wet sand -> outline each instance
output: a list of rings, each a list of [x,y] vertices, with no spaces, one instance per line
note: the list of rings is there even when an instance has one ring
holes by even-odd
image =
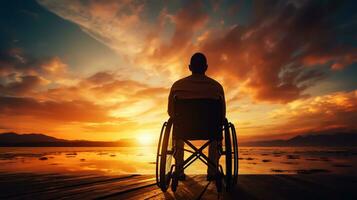
[[[153,174],[155,171],[156,151],[156,147],[130,148],[44,148],[19,148],[0,148],[0,171],[12,173],[18,172],[41,173],[58,173],[75,172],[80,173],[84,172],[108,175],[137,174]],[[263,148],[259,147],[243,147],[239,149],[239,174],[324,174],[357,175],[357,148],[310,148],[300,147],[292,148],[270,147]],[[206,166],[200,162],[196,162],[187,169],[187,173],[196,174],[202,174],[206,173]],[[220,163],[224,168],[224,156]]]

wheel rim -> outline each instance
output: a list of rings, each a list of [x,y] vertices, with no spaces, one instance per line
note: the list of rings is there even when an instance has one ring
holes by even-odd
[[[173,146],[171,130],[172,124],[172,122],[169,118],[169,120],[164,131],[163,139],[162,140],[160,160],[160,172],[159,185],[162,190],[166,191],[170,183],[172,170],[172,165],[171,165],[173,153]]]

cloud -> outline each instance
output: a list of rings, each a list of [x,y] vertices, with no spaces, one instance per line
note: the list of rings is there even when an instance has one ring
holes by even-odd
[[[159,80],[166,84],[181,75],[186,68],[179,68],[179,66],[187,62],[181,58],[187,58],[192,52],[195,45],[192,44],[192,37],[199,37],[195,34],[202,29],[208,20],[208,15],[205,10],[203,2],[199,1],[185,3],[181,9],[169,13],[166,3],[157,6],[162,10],[157,15],[150,9],[152,7],[143,2],[129,1],[112,1],[108,2],[94,1],[85,2],[81,1],[75,1],[59,2],[48,0],[40,0],[39,3],[58,15],[77,24],[86,32],[94,38],[100,41],[114,50],[124,59],[132,65],[127,67],[139,68],[145,71],[147,77],[161,75],[163,80]],[[172,34],[167,32],[168,27],[173,27]]]
[[[112,82],[115,78],[114,74],[113,74],[109,72],[98,72],[93,75],[87,78],[86,80],[92,83],[97,84],[104,84],[110,82]]]
[[[39,101],[35,99],[31,98],[19,97],[8,97],[0,96],[0,112],[2,116],[30,116],[38,119],[49,120],[55,120],[65,122],[103,122],[116,120],[117,119],[108,116],[108,109],[94,104],[90,102],[82,101]]]
[[[305,65],[310,65],[308,66],[315,65],[322,65],[326,64],[330,65],[332,70],[341,70],[350,65],[356,62],[357,58],[357,49],[349,50],[351,49],[339,49],[329,53],[315,54],[311,53],[311,54],[304,57],[302,61]]]
[[[16,95],[14,96],[21,95],[25,95],[35,90],[48,81],[46,81],[37,76],[27,75],[28,76],[12,77],[16,74],[13,74],[8,76],[9,78],[7,79],[15,79],[15,80],[3,85],[1,83],[0,86],[0,94],[5,95]]]
[[[203,3],[199,1],[195,1],[193,2],[187,3],[184,7],[179,10],[173,15],[169,15],[172,21],[175,26],[175,30],[168,44],[162,43],[155,48],[150,56],[153,60],[154,59],[161,61],[167,59],[171,59],[174,57],[179,57],[186,54],[182,51],[191,51],[193,45],[192,40],[195,36],[194,34],[198,31],[202,29],[208,20],[208,15],[205,11],[203,7]]]
[[[0,95],[23,96],[30,96],[39,91],[44,90],[51,86],[61,85],[73,81],[73,77],[70,77],[68,71],[68,66],[58,57],[45,57],[37,58],[25,53],[21,48],[11,48],[0,51]]]
[[[50,59],[48,59],[44,61],[40,64],[40,68],[44,74],[45,73],[46,75],[57,76],[62,75],[66,73],[67,71],[67,64],[63,63],[61,59],[58,57],[53,57]]]
[[[160,26],[173,26],[174,28],[173,32],[170,38],[166,40],[162,39],[168,36],[167,35],[166,30],[160,27],[159,31],[155,30],[148,36],[144,42],[145,46],[144,50],[137,54],[137,58],[135,60],[137,64],[147,66],[147,69],[155,72],[158,74],[164,75],[165,79],[171,81],[183,76],[187,71],[188,61],[190,57],[194,52],[195,48],[197,51],[197,44],[193,41],[198,40],[203,40],[205,36],[204,33],[206,27],[209,20],[209,16],[202,1],[192,1],[184,4],[183,7],[172,13],[168,13],[164,7],[158,19]]]
[[[32,56],[26,53],[23,49],[19,48],[12,48],[8,49],[0,50],[0,76],[4,76],[15,73],[15,72],[21,75],[31,75],[48,76],[52,78],[58,77],[64,75],[67,71],[67,65],[58,57],[41,57],[40,59]]]
[[[313,97],[306,99],[293,101],[282,108],[276,110],[271,113],[271,117],[277,121],[282,120],[282,123],[274,128],[280,130],[280,132],[292,132],[301,133],[327,130],[339,128],[348,129],[357,129],[355,121],[357,117],[357,90],[349,92],[339,92],[321,96]]]
[[[131,80],[121,79],[115,72],[99,72],[88,77],[81,78],[78,82],[68,85],[59,84],[55,85],[48,84],[46,80],[44,84],[38,76],[18,76],[19,72],[13,71],[16,76],[10,77],[6,77],[7,82],[0,86],[0,124],[7,125],[1,130],[8,131],[31,132],[41,132],[53,134],[57,137],[72,139],[87,138],[95,140],[112,140],[116,138],[131,137],[137,133],[141,133],[145,131],[155,132],[158,127],[165,118],[166,109],[162,109],[162,105],[166,104],[168,88],[154,87]],[[1,80],[6,80],[3,76]]]
[[[155,87],[132,80],[123,79],[114,72],[104,71],[100,71],[88,77],[81,78],[78,82],[70,85],[59,84],[55,85],[48,84],[48,80],[42,80],[40,76],[36,75],[19,76],[24,72],[14,70],[12,74],[0,78],[5,82],[0,85],[0,121],[17,130],[29,130],[33,131],[38,129],[31,128],[30,121],[34,124],[45,122],[47,127],[43,127],[44,130],[51,130],[58,129],[67,131],[75,130],[83,132],[98,131],[100,126],[104,129],[100,132],[109,137],[110,133],[109,127],[113,128],[112,132],[120,130],[125,135],[128,131],[122,129],[127,125],[128,129],[138,130],[141,128],[149,129],[161,123],[162,116],[166,113],[166,109],[161,109],[162,103],[166,104],[168,88]],[[18,120],[25,120],[28,122],[22,126],[17,123]],[[140,118],[140,123],[135,122]]]
[[[239,134],[240,141],[283,139],[288,139],[297,135],[320,133],[331,133],[356,131],[357,127],[355,120],[357,116],[357,90],[347,92],[337,92],[329,94],[295,100],[284,105],[271,105],[271,108],[267,108],[267,105],[257,104],[258,105],[245,104],[250,110],[247,112],[239,111],[237,119],[236,127]]]
[[[258,101],[263,101],[275,103],[285,103],[308,96],[305,91],[327,76],[326,65],[333,70],[340,70],[356,62],[357,58],[356,48],[347,42],[341,42],[337,39],[343,36],[347,28],[342,30],[334,20],[344,2],[328,1],[324,2],[308,1],[270,1],[266,2],[254,1],[252,10],[253,16],[249,23],[245,25],[238,24],[239,19],[229,18],[234,22],[226,25],[216,21],[221,17],[224,21],[228,14],[219,15],[226,7],[220,5],[212,4],[213,11],[208,9],[203,2],[199,1],[184,3],[177,10],[169,10],[167,6],[158,5],[161,9],[160,13],[149,20],[144,18],[146,12],[151,12],[150,7],[144,3],[136,3],[129,1],[108,4],[97,1],[82,3],[78,1],[71,1],[64,4],[52,1],[40,1],[40,3],[62,17],[78,24],[93,36],[119,53],[131,59],[133,65],[146,70],[147,74],[154,77],[161,76],[161,82],[168,84],[187,73],[187,66],[190,56],[196,51],[202,51],[208,56],[209,68],[209,73],[217,77],[231,90],[238,88],[247,95]],[[136,31],[139,26],[141,31]]]
[[[144,3],[140,1],[108,1],[104,2],[100,1],[89,1],[85,2],[80,0],[58,2],[50,0],[40,0],[39,3],[53,11],[60,16],[66,19],[74,22],[80,25],[81,29],[96,39],[106,44],[107,44],[118,52],[126,55],[138,52],[142,50],[142,45],[139,41],[143,40],[145,34],[149,28],[143,18],[142,14],[144,6]]]
[[[331,3],[319,4],[314,1],[307,1],[298,5],[287,2],[276,1],[276,3],[268,3],[260,2],[256,4],[255,20],[250,25],[244,26],[237,25],[227,30],[219,31],[202,44],[201,50],[207,53],[212,72],[218,75],[225,76],[236,79],[237,85],[241,84],[246,91],[259,101],[277,102],[286,103],[306,96],[303,92],[324,77],[326,73],[323,67],[312,66],[318,64],[322,65],[327,64],[333,69],[340,69],[356,62],[356,48],[346,45],[342,45],[336,42],[337,33],[333,31],[335,27],[330,18],[339,8],[339,4]]]
[[[163,92],[168,92],[166,88],[155,87],[132,80],[123,78],[115,72],[105,71],[100,71],[88,77],[76,77],[68,71],[68,67],[59,57],[41,58],[36,58],[26,54],[22,49],[16,48],[1,51],[0,58],[0,62],[1,66],[0,71],[0,109],[3,120],[8,115],[7,122],[9,125],[14,124],[16,120],[26,117],[28,121],[36,122],[41,121],[55,121],[69,123],[75,122],[82,123],[96,123],[98,127],[102,123],[111,123],[120,120],[128,121],[138,115],[155,106],[155,102],[163,100]],[[119,115],[118,109],[127,109],[132,110],[129,114]],[[140,105],[143,104],[147,107],[135,110],[136,105]],[[59,126],[50,122],[51,127]],[[69,83],[63,82],[69,79]]]

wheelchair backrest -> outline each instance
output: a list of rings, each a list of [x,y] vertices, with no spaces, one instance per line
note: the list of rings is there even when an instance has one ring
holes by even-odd
[[[222,138],[222,130],[223,116],[222,99],[180,99],[175,96],[174,105],[173,134],[174,138],[190,140],[200,140],[217,139]]]

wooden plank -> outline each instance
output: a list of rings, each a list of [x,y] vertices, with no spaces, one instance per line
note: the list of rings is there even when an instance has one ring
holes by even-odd
[[[301,185],[304,185],[310,189],[310,192],[314,193],[315,196],[322,197],[331,198],[335,197],[337,199],[357,199],[357,190],[356,192],[357,184],[357,176],[339,175],[333,174],[335,175],[326,175],[322,176],[316,175],[304,175],[284,176],[285,179],[291,179]],[[317,188],[323,189],[325,191],[321,194],[319,194]]]
[[[205,190],[208,183],[210,183],[205,180],[206,179],[206,175],[190,175],[192,176],[187,176],[185,181],[180,181],[176,192],[174,193],[172,192],[170,188],[164,193],[156,186],[154,186],[145,190],[142,190],[127,194],[123,196],[120,196],[120,198],[127,199],[182,199],[195,199],[199,198],[200,194]]]
[[[146,188],[152,188],[152,186],[156,186],[158,184],[154,183],[149,183],[151,184],[146,184],[138,186],[128,188],[114,193],[112,193],[102,196],[95,198],[95,199],[99,200],[106,199],[115,198],[113,199],[124,198],[122,196],[129,193],[139,191],[140,193],[144,192],[142,190]],[[132,195],[131,193],[130,195]],[[126,197],[125,199],[127,199]]]
[[[0,173],[0,189],[1,187],[0,199],[241,199],[349,199],[357,199],[357,176],[337,175],[330,174],[328,175],[241,175],[238,179],[238,184],[230,193],[224,192],[218,195],[214,182],[209,183],[205,179],[205,175],[188,175],[186,181],[180,181],[177,191],[174,193],[169,189],[164,193],[156,186],[154,175],[135,175],[113,176],[64,174],[49,174],[9,173]]]
[[[92,199],[98,197],[103,196],[109,193],[113,193],[121,191],[127,189],[131,187],[135,187],[139,185],[152,184],[156,180],[151,176],[134,176],[129,178],[108,182],[104,182],[93,184],[87,185],[83,185],[76,187],[67,188],[64,190],[52,191],[39,194],[36,194],[36,196],[41,197],[49,197],[53,199],[88,199],[88,198]]]
[[[93,188],[95,191],[89,193],[83,194],[78,194],[74,195],[72,194],[60,199],[67,199],[68,196],[71,199],[88,198],[95,199],[99,198],[100,199],[107,198],[105,197],[110,196],[113,194],[119,194],[125,191],[130,190],[137,188],[141,188],[156,184],[155,183],[155,178],[152,176],[141,176],[133,178],[124,181],[118,182],[102,185],[96,186]],[[83,192],[88,191],[88,188],[80,188],[79,192]]]
[[[48,181],[49,182],[56,180],[78,179],[81,179],[91,177],[102,177],[104,176],[97,175],[93,175],[89,174],[78,176],[71,175],[53,174],[43,174],[35,176],[30,174],[18,174],[16,175],[0,175],[0,184],[4,182],[5,183],[9,184],[10,183],[18,183],[18,182],[31,180],[32,183],[42,182],[41,183]]]
[[[34,180],[38,178],[41,179],[45,177],[49,177],[64,176],[59,174],[53,173],[40,174],[26,173],[7,173],[1,172],[0,175],[0,183],[5,182],[9,182],[9,180],[23,180],[34,179]]]
[[[34,181],[33,179],[29,179],[25,181],[19,181],[13,180],[7,184],[1,184],[3,189],[7,189],[5,195],[3,192],[0,197],[5,198],[19,197],[38,196],[45,196],[41,194],[47,194],[60,191],[64,191],[68,189],[68,188],[72,188],[81,187],[89,185],[95,185],[107,182],[114,182],[123,179],[132,177],[136,175],[124,175],[115,177],[87,175],[88,176],[67,176],[61,178],[43,177],[43,181],[39,180]]]
[[[356,180],[356,176],[350,180],[339,183],[334,181],[334,175],[307,175],[306,177],[301,175],[240,175],[238,184],[231,193],[224,193],[224,199],[296,199],[356,199],[356,192],[351,189],[341,188],[338,190],[331,189],[336,184],[341,184],[351,188],[353,187],[357,188],[357,184],[351,180]],[[326,178],[324,182],[322,177]],[[326,181],[326,180],[330,180],[330,182]]]
[[[82,179],[91,178],[95,175],[77,176],[72,176],[53,174],[48,174],[34,175],[25,173],[21,173],[16,175],[11,175],[1,174],[0,177],[1,181],[0,184],[4,192],[0,193],[0,197],[10,197],[13,195],[17,196],[23,194],[36,192],[36,191],[50,188],[53,184],[59,185],[63,183],[72,182],[77,182]],[[101,176],[96,176],[101,178]]]
[[[222,192],[220,193],[217,192],[217,190],[216,186],[215,181],[211,181],[207,188],[205,192],[201,197],[200,199],[222,199],[224,194],[224,188],[222,188]]]
[[[122,194],[119,196],[112,196],[107,199],[116,199],[119,197],[122,199],[170,199],[174,199],[175,195],[174,194],[171,190],[170,187],[165,193],[161,191],[161,189],[155,184],[150,187],[144,188],[139,190],[133,191],[127,192],[129,193]],[[192,175],[194,176],[189,176],[186,181],[180,181],[179,184],[178,188],[176,193],[182,193],[183,188],[186,187],[191,187],[191,189],[197,183],[190,180],[197,180],[197,179],[199,175]],[[186,196],[182,197],[188,199],[188,197],[193,198],[192,195],[188,194]],[[180,196],[176,195],[176,198],[181,198]]]

